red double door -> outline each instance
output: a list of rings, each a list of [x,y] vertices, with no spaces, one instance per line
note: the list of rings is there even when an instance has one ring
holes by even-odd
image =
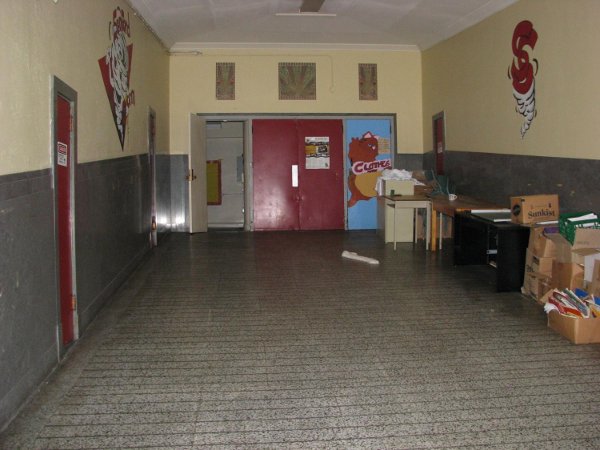
[[[254,230],[328,230],[345,228],[344,203],[343,150],[343,126],[341,120],[294,120],[262,119],[253,121],[253,192]]]

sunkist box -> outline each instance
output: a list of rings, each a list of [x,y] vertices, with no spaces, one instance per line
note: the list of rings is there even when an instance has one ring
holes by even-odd
[[[511,220],[516,223],[527,224],[548,221],[558,220],[559,216],[559,204],[558,195],[535,195],[511,197]]]

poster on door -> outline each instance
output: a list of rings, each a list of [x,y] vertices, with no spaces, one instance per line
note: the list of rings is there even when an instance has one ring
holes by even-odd
[[[305,137],[305,164],[306,169],[330,169],[330,151],[329,136],[324,137]]]
[[[391,124],[389,119],[376,119],[372,120],[349,120],[345,122],[346,134],[347,180],[347,207],[348,229],[377,229],[377,198],[376,184],[382,170],[393,168],[391,149]]]

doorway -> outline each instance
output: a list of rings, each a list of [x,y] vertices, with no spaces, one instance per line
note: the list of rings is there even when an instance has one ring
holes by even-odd
[[[207,197],[206,164],[206,120],[195,114],[190,114],[189,131],[188,172],[186,177],[189,187],[188,193],[189,225],[189,233],[207,232]]]
[[[55,222],[57,249],[57,269],[60,348],[64,350],[79,337],[75,274],[75,189],[74,176],[77,159],[76,154],[76,123],[77,93],[58,78],[54,77],[53,82],[53,127],[52,131],[53,163],[55,202]]]
[[[445,140],[445,115],[443,111],[433,116],[432,120],[434,150],[435,152],[435,170],[437,175],[443,175],[444,173]]]
[[[223,120],[219,121],[206,121],[206,138],[208,225],[208,229],[239,229],[244,228],[245,198],[244,153],[245,125],[243,121],[234,121]]]

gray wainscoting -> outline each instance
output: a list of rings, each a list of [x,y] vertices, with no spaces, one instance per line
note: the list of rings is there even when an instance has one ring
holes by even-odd
[[[402,169],[410,171],[423,169],[423,154],[395,154],[394,157],[394,167],[398,169]]]
[[[85,328],[110,296],[127,277],[150,248],[151,215],[148,154],[81,164],[77,165],[76,182],[76,278],[80,326]]]
[[[157,230],[159,237],[170,231],[170,227],[173,222],[171,208],[171,155],[158,154],[155,156],[156,184],[156,204],[157,226]]]
[[[520,195],[549,194],[559,194],[560,212],[598,211],[600,203],[600,187],[598,183],[600,168],[600,160],[494,154],[475,152],[446,151],[444,163],[445,172],[456,185],[457,193],[478,197],[508,207],[511,196]],[[434,169],[434,156],[432,151],[424,155],[424,167]]]
[[[59,355],[57,332],[60,323],[58,306],[53,181],[51,169],[38,171],[0,176],[0,381],[0,430],[4,427],[36,388],[58,363]],[[151,215],[149,165],[148,154],[138,155],[77,165],[75,177],[75,279],[80,331],[84,331],[100,309],[150,250]],[[170,209],[171,193],[158,190],[161,208]],[[171,182],[168,178],[166,186],[170,189]]]
[[[52,178],[50,169],[0,176],[0,419],[0,431],[57,363],[57,309],[54,219]]]
[[[185,178],[189,168],[188,159],[188,155],[171,155],[170,165],[171,169],[171,203],[172,231],[186,232],[189,231],[189,194],[188,183]]]

